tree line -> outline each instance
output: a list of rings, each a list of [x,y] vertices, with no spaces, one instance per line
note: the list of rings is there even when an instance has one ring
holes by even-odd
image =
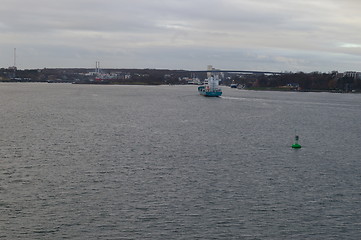
[[[293,73],[286,73],[270,75],[261,74],[241,75],[237,75],[231,78],[228,78],[227,85],[231,82],[242,85],[246,88],[280,88],[288,86],[294,87],[294,89],[296,85],[298,90],[308,91],[349,91],[354,90],[361,91],[361,78],[356,75],[352,76],[334,71],[335,72],[325,73],[316,72],[308,73],[301,72]]]

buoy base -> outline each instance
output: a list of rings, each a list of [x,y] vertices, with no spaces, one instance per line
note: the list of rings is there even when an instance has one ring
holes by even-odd
[[[301,145],[299,144],[294,144],[293,143],[292,148],[298,148],[296,149],[301,148]]]

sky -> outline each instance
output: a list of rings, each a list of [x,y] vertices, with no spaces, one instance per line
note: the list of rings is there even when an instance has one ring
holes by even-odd
[[[167,69],[205,70],[208,64],[223,70],[282,71],[301,72],[361,71],[361,0],[167,0],[1,0],[0,9],[0,67],[6,68],[14,65],[14,49],[16,48],[16,67],[21,69],[64,68],[93,68],[98,60],[101,68],[144,68]]]

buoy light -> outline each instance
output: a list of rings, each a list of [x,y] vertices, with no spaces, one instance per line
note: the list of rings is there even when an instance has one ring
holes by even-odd
[[[301,145],[298,143],[299,137],[297,134],[295,137],[295,142],[292,146],[292,148],[297,148],[295,149],[301,148]]]

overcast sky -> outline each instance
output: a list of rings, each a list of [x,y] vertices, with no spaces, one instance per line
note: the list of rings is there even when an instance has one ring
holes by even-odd
[[[16,47],[17,55],[16,66],[21,69],[63,67],[94,67],[99,60],[102,68],[157,68],[201,70],[210,65],[221,69],[308,72],[315,71],[328,72],[333,70],[344,71],[361,71],[361,0],[355,0],[132,0],[1,0],[0,9],[0,67],[8,67],[14,64],[13,54]]]

